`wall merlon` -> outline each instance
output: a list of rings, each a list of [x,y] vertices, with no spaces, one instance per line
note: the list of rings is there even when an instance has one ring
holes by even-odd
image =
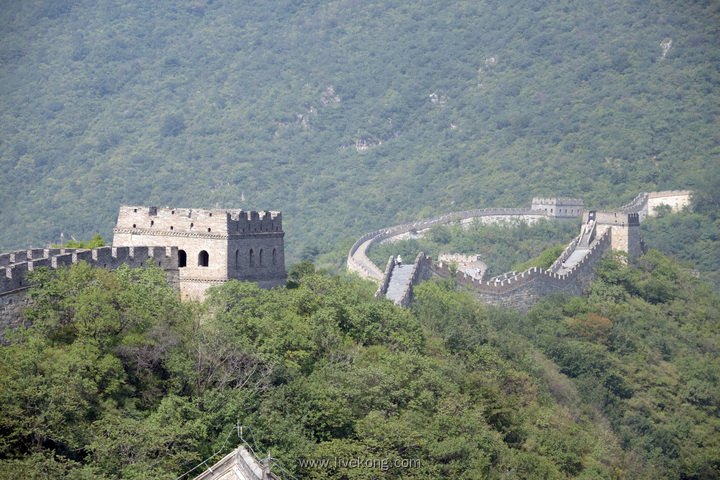
[[[96,265],[105,268],[114,265],[114,259],[113,254],[112,247],[101,247],[91,250],[92,254],[92,262]]]
[[[15,251],[10,254],[10,263],[13,264],[24,262],[28,261],[27,251]]]
[[[52,264],[51,259],[49,258],[43,258],[35,260],[34,260],[28,263],[29,269],[29,270],[33,270],[37,268],[42,267],[51,268]]]
[[[73,262],[73,253],[65,253],[67,254],[62,254],[55,256],[51,258],[51,264],[53,269],[59,268],[63,266],[70,266]]]
[[[92,251],[90,250],[80,250],[76,252],[74,252],[72,257],[73,263],[76,263],[81,260],[90,263],[92,262]]]

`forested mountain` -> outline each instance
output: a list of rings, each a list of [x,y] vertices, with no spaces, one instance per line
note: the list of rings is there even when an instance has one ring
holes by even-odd
[[[532,195],[581,196],[591,207],[618,206],[642,191],[691,187],[718,173],[720,93],[720,3],[712,0],[688,2],[521,0],[383,2],[274,0],[139,1],[41,0],[5,3],[0,16],[0,251],[59,242],[60,233],[82,239],[99,232],[109,239],[120,203],[283,210],[290,262],[328,252],[326,263],[340,261],[353,237],[373,229],[437,213],[481,207],[526,205]]]

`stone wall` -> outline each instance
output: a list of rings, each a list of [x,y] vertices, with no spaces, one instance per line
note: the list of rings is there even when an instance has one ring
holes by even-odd
[[[436,225],[445,225],[474,218],[495,217],[495,220],[503,219],[504,220],[516,218],[521,219],[550,217],[550,214],[542,211],[520,208],[495,208],[491,209],[481,209],[451,213],[389,228],[369,233],[357,240],[350,250],[347,261],[347,267],[349,271],[354,272],[364,278],[371,279],[377,282],[381,281],[384,273],[367,258],[367,251],[373,243],[380,242],[386,239],[412,231],[421,231]]]
[[[692,192],[687,190],[679,190],[675,191],[653,192],[648,195],[647,212],[648,216],[652,216],[657,215],[656,208],[662,205],[666,205],[670,206],[673,212],[677,212],[681,210],[686,206],[690,205],[690,199]]]
[[[0,339],[2,339],[6,329],[13,329],[24,324],[24,319],[22,313],[25,308],[32,302],[27,295],[27,289],[21,289],[12,292],[8,292],[0,296]]]
[[[648,216],[653,216],[657,214],[656,210],[659,205],[669,205],[674,212],[680,211],[684,207],[690,204],[690,200],[692,192],[688,190],[675,190],[671,191],[666,191],[646,193],[641,193],[631,202],[620,209],[625,213],[638,213],[641,222]]]
[[[394,256],[390,256],[388,261],[386,265],[386,268],[375,295],[376,298],[381,297],[386,295],[390,284],[392,271],[395,264]]]
[[[603,253],[611,248],[611,228],[602,227],[602,231],[598,235],[585,257],[581,260],[569,271],[561,274],[535,267],[523,272],[513,272],[494,278],[489,281],[479,281],[461,272],[455,273],[458,286],[469,289],[478,300],[492,305],[515,309],[522,312],[528,311],[537,301],[553,292],[564,292],[570,295],[579,295],[591,282],[595,262],[602,257]],[[448,265],[443,263],[435,264],[428,257],[419,260],[421,265],[417,278],[423,280],[428,278],[428,269],[432,275],[446,278],[452,274]]]
[[[348,256],[348,269],[368,278],[378,281],[388,277],[391,266],[387,267],[384,275],[367,257],[366,252],[373,243],[379,242],[411,232],[419,232],[433,225],[444,224],[459,221],[467,224],[473,217],[488,220],[519,218],[527,219],[539,215],[557,217],[582,215],[584,226],[592,213],[594,220],[592,227],[584,237],[582,232],[547,270],[531,269],[525,272],[509,272],[485,282],[484,278],[478,280],[462,275],[458,282],[473,289],[479,299],[492,304],[509,306],[520,309],[527,309],[541,297],[556,291],[563,291],[575,295],[583,290],[592,274],[592,265],[605,250],[612,249],[627,251],[632,258],[644,254],[647,250],[639,235],[639,224],[646,217],[653,214],[656,205],[667,204],[677,210],[688,204],[691,191],[667,191],[640,194],[617,212],[584,211],[583,202],[579,199],[551,198],[533,198],[532,209],[487,209],[453,213],[366,234],[353,245]],[[429,258],[421,257],[412,278],[425,278],[430,270],[433,275],[448,276],[450,271],[444,263],[434,264]],[[563,260],[567,259],[580,246],[590,248],[590,252],[569,272],[558,274]],[[413,281],[408,287],[403,298],[403,303],[411,302]],[[377,291],[382,292],[382,285]]]
[[[113,270],[124,264],[132,268],[141,268],[150,265],[159,267],[164,269],[168,283],[179,291],[180,283],[178,268],[178,247],[100,247],[91,250],[87,249],[32,249],[0,254],[0,335],[8,327],[13,327],[22,321],[21,311],[30,303],[26,293],[30,285],[26,277],[28,273],[40,267],[51,269],[67,266],[83,261],[93,266]]]
[[[82,260],[91,265],[114,270],[124,263],[133,268],[143,267],[150,265],[161,267],[167,272],[169,282],[174,288],[178,288],[177,278],[178,260],[176,247],[100,247],[95,249],[39,249],[23,250],[4,254],[0,254],[0,296],[28,286],[26,278],[27,273],[39,267],[55,269],[63,265],[70,265]]]

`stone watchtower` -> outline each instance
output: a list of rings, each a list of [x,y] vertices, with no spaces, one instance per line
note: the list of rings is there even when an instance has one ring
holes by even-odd
[[[284,285],[286,280],[281,212],[262,211],[181,209],[134,206],[121,206],[114,233],[113,246],[176,246],[178,250],[178,261],[181,293],[183,297],[202,298],[207,287],[233,279],[256,282],[264,289]]]
[[[536,197],[532,199],[531,209],[547,212],[551,216],[557,218],[571,218],[580,217],[583,213],[584,204],[582,199],[564,198],[542,198]]]
[[[610,228],[611,232],[611,248],[614,250],[619,250],[627,252],[631,258],[635,258],[643,254],[643,246],[640,236],[640,217],[638,213],[634,213],[590,211],[583,214],[583,224],[587,224],[590,220],[594,220],[598,227],[603,227]]]

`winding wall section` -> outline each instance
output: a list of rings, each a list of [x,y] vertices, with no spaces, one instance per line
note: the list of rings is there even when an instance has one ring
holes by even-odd
[[[413,231],[419,231],[427,229],[435,225],[444,225],[459,221],[482,217],[499,217],[496,219],[524,218],[522,219],[554,218],[554,215],[547,212],[535,209],[519,208],[494,208],[492,209],[481,209],[451,213],[414,222],[375,231],[360,237],[351,248],[348,255],[347,264],[348,270],[356,273],[362,277],[378,282],[382,281],[384,274],[367,256],[367,252],[372,244],[396,236]]]
[[[580,295],[592,279],[594,263],[610,248],[624,249],[632,254],[643,253],[647,250],[636,231],[628,231],[647,217],[655,214],[655,208],[660,205],[668,205],[675,211],[689,204],[691,192],[686,190],[640,193],[619,211],[627,217],[619,226],[602,219],[613,215],[614,223],[618,223],[618,214],[597,213],[599,222],[591,222],[591,230],[584,230],[569,245],[548,269],[533,268],[523,272],[509,272],[485,282],[459,272],[455,273],[458,285],[470,289],[477,298],[487,303],[526,311],[541,298],[553,292],[563,291],[573,295]],[[353,245],[348,256],[348,269],[364,277],[378,281],[380,285],[375,296],[385,296],[391,280],[392,258],[383,274],[367,256],[367,251],[372,244],[414,230],[419,231],[429,227],[477,217],[525,218],[529,215],[535,216],[557,217],[560,211],[539,210],[536,206],[554,203],[534,198],[533,209],[486,209],[452,213],[412,223],[373,232],[362,237]],[[413,301],[413,286],[434,276],[450,277],[452,273],[447,265],[441,262],[436,264],[424,254],[419,254],[413,266],[413,272],[402,297],[395,303],[408,307]],[[639,248],[633,248],[636,235]],[[565,260],[569,260],[567,268],[563,267]],[[584,217],[587,222],[589,213],[585,212]],[[560,199],[566,202],[572,199]]]

